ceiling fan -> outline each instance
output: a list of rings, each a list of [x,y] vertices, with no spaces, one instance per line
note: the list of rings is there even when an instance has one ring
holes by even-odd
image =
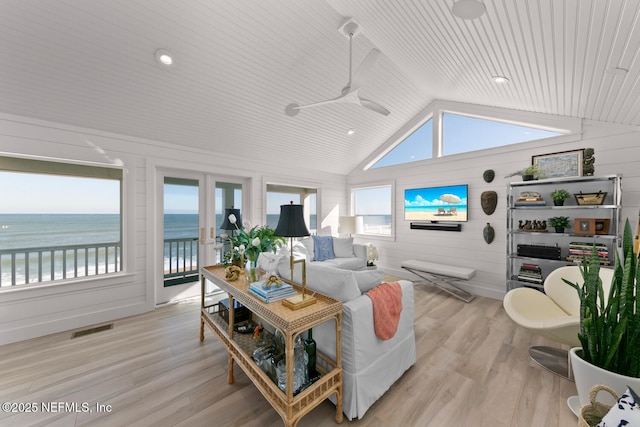
[[[350,39],[349,60],[349,80],[346,85],[341,91],[341,95],[335,98],[306,105],[300,105],[296,103],[292,103],[286,106],[285,113],[289,116],[296,116],[302,108],[307,108],[334,103],[341,102],[356,104],[380,114],[387,116],[391,113],[379,104],[370,100],[360,97],[359,92],[363,85],[368,79],[381,51],[375,48],[371,50],[362,62],[355,73],[356,74],[352,74],[352,45],[353,37],[357,35],[360,29],[358,24],[354,20],[350,18],[339,29]]]

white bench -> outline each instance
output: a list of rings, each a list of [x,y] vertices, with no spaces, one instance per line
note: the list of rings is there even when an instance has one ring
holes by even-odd
[[[468,292],[459,288],[450,281],[455,280],[470,280],[475,274],[475,270],[468,268],[411,259],[401,263],[401,267],[432,283],[435,286],[463,301],[468,303],[474,299],[474,296]]]

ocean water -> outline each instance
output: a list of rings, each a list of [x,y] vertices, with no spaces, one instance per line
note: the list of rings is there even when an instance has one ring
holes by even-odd
[[[17,284],[25,283],[28,269],[30,283],[37,282],[39,263],[36,252],[26,261],[23,254],[16,254],[16,271],[12,273],[12,254],[2,254],[3,251],[91,244],[120,243],[121,239],[121,226],[118,214],[0,214],[0,286],[11,286],[11,277],[15,273]],[[199,227],[197,214],[165,214],[164,218],[165,226],[164,239],[182,239],[197,238]],[[179,246],[170,247],[165,243],[164,254],[164,267],[166,271],[176,266],[191,265],[196,266],[198,257],[197,246]],[[44,275],[49,275],[52,263],[55,271],[54,280],[63,278],[64,262],[62,252],[57,250],[51,259],[50,252],[43,252],[42,268]],[[108,255],[109,259],[108,266],[104,259],[104,254],[100,253],[98,259],[98,274],[116,271],[116,263],[121,266],[120,253],[117,260],[115,250],[111,250]],[[75,263],[72,253],[66,257],[67,277],[73,277]],[[95,274],[95,254],[91,251],[86,259],[91,275]],[[276,228],[279,215],[267,215],[267,225],[272,228]],[[84,266],[84,252],[79,250],[78,261],[82,270]],[[316,219],[314,214],[311,219],[311,228],[316,229]],[[222,215],[216,215],[217,224],[222,224]],[[78,277],[84,276],[84,271],[80,271]],[[50,276],[42,281],[51,280]],[[217,230],[219,235],[224,230]]]

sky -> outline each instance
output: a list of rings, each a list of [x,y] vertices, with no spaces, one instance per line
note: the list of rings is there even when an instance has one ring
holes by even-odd
[[[407,189],[405,192],[405,206],[410,206],[417,207],[421,206],[425,207],[430,206],[441,206],[449,204],[445,200],[441,200],[441,196],[447,194],[451,194],[460,198],[460,202],[456,204],[467,205],[467,185],[458,185],[456,186],[447,186],[433,187],[418,189]]]
[[[81,178],[66,176],[4,172],[0,172],[0,214],[33,213],[46,213],[65,214],[74,213],[117,214],[120,210],[120,182],[116,180],[111,180],[92,178]]]
[[[551,137],[559,135],[559,133],[523,126],[453,114],[445,113],[443,119],[443,149],[444,155],[450,155]],[[433,125],[431,118],[374,165],[374,168],[427,159],[432,158]]]

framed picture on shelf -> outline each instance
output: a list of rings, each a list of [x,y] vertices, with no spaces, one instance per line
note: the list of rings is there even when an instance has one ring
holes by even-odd
[[[544,175],[543,178],[583,176],[583,159],[584,149],[580,149],[578,150],[569,151],[539,155],[532,156],[532,164],[538,167]]]
[[[609,232],[609,228],[610,220],[608,219],[595,219],[595,225],[594,223],[595,230],[595,234],[602,235],[607,235]]]
[[[580,234],[591,235],[595,234],[595,220],[591,218],[576,218],[574,221],[574,230],[575,234]]]
[[[609,231],[610,219],[586,218],[576,218],[574,221],[574,234],[593,235],[606,235]]]

